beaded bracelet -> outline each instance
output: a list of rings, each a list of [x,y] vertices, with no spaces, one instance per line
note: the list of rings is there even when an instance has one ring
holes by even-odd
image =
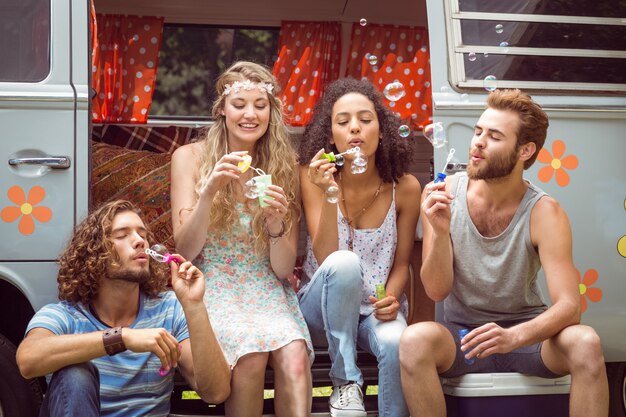
[[[283,218],[281,221],[281,228],[280,232],[276,235],[273,235],[269,230],[266,223],[265,224],[266,231],[269,237],[273,239],[277,239],[283,237],[285,234],[285,222]]]

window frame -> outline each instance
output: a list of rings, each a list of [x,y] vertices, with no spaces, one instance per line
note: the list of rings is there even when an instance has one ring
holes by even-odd
[[[476,12],[461,12],[459,8],[459,0],[445,0],[444,7],[448,53],[450,63],[449,67],[451,83],[461,89],[483,89],[483,80],[467,80],[465,69],[464,54],[471,52],[479,54],[537,56],[585,57],[612,58],[622,59],[626,64],[626,51],[561,48],[546,48],[509,46],[505,49],[499,46],[464,45],[462,41],[461,20],[483,20],[507,22],[536,23],[562,23],[600,25],[626,26],[626,18],[592,17],[567,15],[546,15]],[[561,93],[565,91],[598,95],[615,94],[626,95],[626,84],[610,83],[535,81],[507,80],[498,79],[497,84],[498,88],[519,88],[530,91],[548,92],[553,91]]]

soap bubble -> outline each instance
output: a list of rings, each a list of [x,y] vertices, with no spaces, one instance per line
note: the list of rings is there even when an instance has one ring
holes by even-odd
[[[442,122],[437,122],[426,125],[423,130],[423,134],[426,139],[432,144],[434,148],[440,148],[444,146],[447,142],[445,131]]]
[[[440,92],[444,94],[448,94],[450,92],[450,88],[447,86],[443,86],[440,88]]]
[[[500,34],[503,33],[504,29],[502,24],[497,24],[495,27],[495,29],[496,33]]]
[[[325,195],[326,193],[326,200],[330,203],[337,203],[339,199],[339,189],[336,183],[333,182],[327,189]]]
[[[250,199],[254,199],[259,197],[259,189],[254,179],[250,179],[245,183],[244,192],[245,197]]]
[[[359,24],[362,26],[366,26],[367,24],[367,20],[365,18],[361,18]]]
[[[463,94],[461,94],[460,99],[461,97],[461,101],[466,102],[470,101],[469,100],[469,95],[465,93]]]
[[[504,52],[509,52],[509,43],[505,41],[502,41],[499,46],[502,48]]]
[[[164,245],[160,244],[154,244],[150,249],[146,249],[145,252],[155,260],[158,262],[164,262],[168,254],[169,256],[169,251]]]
[[[491,92],[496,90],[497,86],[497,78],[493,75],[489,75],[484,78],[483,82],[483,86],[485,90]]]
[[[468,56],[469,61],[473,61],[472,62],[476,60],[476,54],[474,52],[470,52],[468,55]]]
[[[368,61],[371,66],[376,65],[378,61],[378,59],[376,55],[369,55],[367,58]]]
[[[403,84],[397,81],[395,81],[386,85],[383,92],[384,96],[390,101],[397,101],[403,97],[406,93],[405,89]]]
[[[352,162],[351,167],[351,172],[354,174],[359,174],[364,173],[367,169],[368,160],[367,156],[360,152],[357,152]]]
[[[335,162],[334,162],[336,166],[340,167],[344,165],[345,160],[343,155],[339,154],[340,155],[335,155]]]
[[[401,125],[398,130],[400,136],[404,138],[408,137],[409,136],[411,132],[410,128],[406,125]]]
[[[489,54],[486,52],[483,54],[484,58],[488,58]]]

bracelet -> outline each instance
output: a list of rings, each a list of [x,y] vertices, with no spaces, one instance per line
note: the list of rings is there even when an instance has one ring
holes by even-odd
[[[266,231],[269,237],[273,239],[275,239],[283,237],[285,234],[285,222],[283,218],[281,221],[281,228],[280,232],[276,235],[273,235],[269,230],[267,227],[267,224],[265,224]]]
[[[126,347],[123,340],[122,335],[122,327],[116,327],[107,330],[103,332],[103,342],[105,350],[108,356],[112,356],[117,354],[126,350]]]

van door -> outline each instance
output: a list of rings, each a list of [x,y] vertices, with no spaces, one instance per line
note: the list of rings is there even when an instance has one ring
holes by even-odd
[[[13,0],[0,2],[0,52],[3,58],[0,63],[0,155],[4,168],[0,180],[0,229],[3,239],[0,262],[33,261],[52,261],[57,258],[74,225],[78,211],[85,211],[87,198],[88,66],[88,17],[87,0],[75,3],[68,0]]]

